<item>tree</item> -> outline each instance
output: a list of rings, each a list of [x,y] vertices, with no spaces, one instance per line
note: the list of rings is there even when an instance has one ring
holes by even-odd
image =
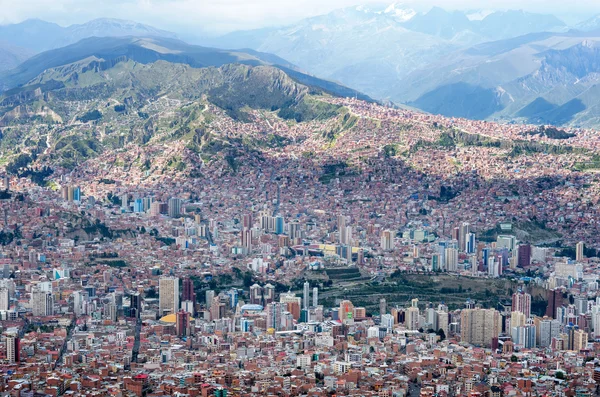
[[[557,371],[555,375],[556,378],[561,380],[565,380],[566,378],[564,372],[560,371]]]
[[[436,333],[440,338],[440,342],[441,341],[445,340],[446,336],[444,331],[441,327]]]
[[[517,356],[513,355],[511,357],[511,362],[517,362],[518,360]]]

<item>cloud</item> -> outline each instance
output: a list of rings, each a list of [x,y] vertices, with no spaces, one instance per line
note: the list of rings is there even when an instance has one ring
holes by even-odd
[[[85,22],[91,19],[102,17],[129,19],[176,31],[198,34],[256,28],[266,26],[277,26],[293,22],[306,17],[326,13],[338,8],[364,3],[382,3],[386,0],[214,0],[0,0],[0,23],[14,23],[30,18],[39,18],[65,25]],[[571,0],[567,3],[561,0],[486,0],[484,6],[480,0],[408,0],[403,2],[410,6],[425,7],[435,5],[450,9],[511,8],[542,12],[591,14],[600,12],[600,3],[596,0]]]

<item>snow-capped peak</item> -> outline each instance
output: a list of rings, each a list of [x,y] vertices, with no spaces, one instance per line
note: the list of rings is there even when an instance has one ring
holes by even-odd
[[[392,16],[400,22],[405,22],[411,19],[416,15],[416,11],[410,8],[405,8],[402,3],[391,3],[382,13]]]

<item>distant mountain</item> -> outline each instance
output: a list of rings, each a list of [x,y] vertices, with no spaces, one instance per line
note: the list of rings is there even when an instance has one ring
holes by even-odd
[[[434,7],[427,13],[415,16],[403,25],[410,30],[421,32],[446,39],[452,39],[463,32],[468,31],[474,32],[475,25],[469,20],[465,14],[459,11],[449,12],[439,7]]]
[[[100,38],[96,37],[86,39],[71,45],[39,54],[29,59],[14,69],[0,74],[0,89],[7,90],[13,89],[26,84],[49,69],[77,63],[82,60],[93,58],[102,61],[104,65],[110,65],[125,59],[134,61],[141,64],[148,64],[161,60],[173,63],[189,65],[194,68],[219,67],[228,64],[241,64],[253,66],[273,66],[283,71],[297,81],[315,89],[341,96],[355,96],[367,100],[371,98],[333,82],[320,79],[302,72],[292,64],[274,55],[261,53],[253,50],[243,51],[244,50],[229,51],[190,45],[179,40],[164,38],[106,37]]]
[[[447,55],[476,44],[513,37],[532,32],[565,30],[565,24],[555,17],[518,11],[496,12],[482,12],[480,17],[472,14],[458,11],[449,12],[437,6],[423,13],[397,3],[386,6],[365,5],[337,10],[325,15],[305,19],[291,26],[231,33],[217,38],[203,40],[203,44],[223,48],[249,48],[278,55],[316,75],[331,79],[380,99],[397,99],[402,88],[398,83],[409,75],[437,61]]]
[[[85,23],[62,27],[56,24],[36,19],[29,20],[16,24],[0,26],[0,40],[36,53],[69,45],[90,37],[112,37],[133,36],[156,37],[177,38],[176,34],[138,23],[124,20],[102,18]]]
[[[232,160],[238,152],[279,145],[289,141],[272,134],[263,138],[233,139],[208,132],[221,130],[213,121],[231,118],[244,123],[256,122],[256,109],[270,118],[282,119],[291,124],[313,121],[331,122],[323,134],[334,136],[355,123],[357,118],[326,100],[328,93],[347,89],[288,68],[269,64],[250,54],[190,46],[168,39],[147,39],[91,38],[65,49],[53,50],[34,57],[20,70],[28,75],[43,65],[46,69],[25,84],[0,93],[0,127],[12,127],[2,129],[0,151],[6,155],[29,153],[42,156],[46,164],[71,168],[108,150],[119,149],[131,144],[142,146],[152,142],[184,142],[186,148],[207,161],[228,159],[229,165],[236,168]],[[182,171],[179,158],[173,166]],[[88,129],[87,123],[103,127]]]
[[[0,73],[7,70],[14,68],[30,57],[30,56],[34,54],[30,51],[7,43],[0,42]]]
[[[441,38],[410,30],[403,26],[406,18],[399,8],[382,7],[376,8],[362,6],[337,10],[329,14],[306,19],[294,25],[277,29],[265,29],[258,31],[235,32],[218,38],[204,40],[203,44],[223,48],[251,48],[263,52],[272,53],[286,59],[313,74],[336,81],[378,98],[389,98],[393,93],[388,90],[391,81],[396,81],[411,72],[460,47]],[[413,12],[407,10],[408,16]]]
[[[567,33],[544,33],[527,35],[514,39],[484,44],[452,54],[439,62],[409,76],[400,83],[405,89],[401,101],[430,112],[446,115],[483,119],[520,120],[532,123],[586,126],[600,126],[600,35],[591,38],[589,34]]]
[[[583,32],[589,32],[593,31],[600,30],[600,14],[594,16],[589,19],[582,22],[575,26],[575,30],[576,29]]]

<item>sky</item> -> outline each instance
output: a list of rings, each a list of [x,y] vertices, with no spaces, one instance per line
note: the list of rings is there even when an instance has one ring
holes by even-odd
[[[106,17],[128,19],[180,33],[196,35],[219,34],[235,30],[241,30],[289,24],[306,17],[323,14],[338,8],[371,3],[385,3],[386,0],[139,0],[0,0],[0,24],[16,23],[29,18],[38,18],[57,23],[64,26],[76,23],[82,23],[95,18]],[[527,11],[546,13],[553,13],[569,23],[600,13],[600,0],[405,0],[406,6],[424,10],[434,5],[449,9],[523,9]]]

